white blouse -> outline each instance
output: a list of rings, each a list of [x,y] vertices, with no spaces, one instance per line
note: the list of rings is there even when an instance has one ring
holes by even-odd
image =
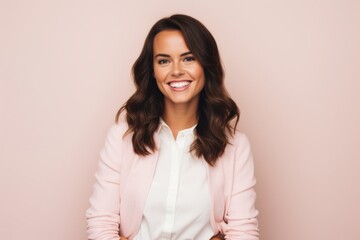
[[[194,126],[179,132],[175,141],[171,130],[162,119],[159,131],[159,137],[160,143],[158,160],[154,177],[146,203],[140,230],[134,240],[203,240],[210,239],[214,234],[210,224],[210,195],[207,168],[207,164],[203,159],[202,161],[190,154],[190,146],[194,139]]]

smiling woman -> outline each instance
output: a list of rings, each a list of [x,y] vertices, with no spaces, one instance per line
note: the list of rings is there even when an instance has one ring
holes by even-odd
[[[150,30],[141,53],[132,68],[136,91],[120,109],[116,117],[116,122],[109,132],[105,146],[101,154],[93,195],[90,199],[91,207],[87,210],[88,228],[88,239],[98,240],[133,239],[139,240],[160,239],[182,240],[187,239],[203,240],[208,239],[237,239],[258,240],[257,211],[255,207],[255,183],[253,161],[249,143],[246,137],[235,129],[240,115],[238,107],[227,93],[223,81],[223,71],[216,42],[204,25],[194,18],[184,15],[174,15],[158,21]]]
[[[174,115],[174,112],[183,112],[181,115],[188,113],[193,113],[193,122],[188,124],[192,125],[197,122],[197,111],[200,94],[205,84],[205,78],[203,69],[200,63],[195,58],[188,48],[184,38],[180,31],[170,30],[166,30],[157,34],[154,40],[154,68],[154,75],[159,89],[164,96],[164,117],[165,122],[171,121],[170,117]],[[177,134],[177,131],[173,132],[175,139]]]

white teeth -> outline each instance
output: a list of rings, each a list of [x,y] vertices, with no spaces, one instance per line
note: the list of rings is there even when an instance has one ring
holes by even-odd
[[[181,88],[189,85],[191,83],[187,81],[183,81],[185,82],[172,82],[168,85],[170,85],[170,87],[175,88]]]

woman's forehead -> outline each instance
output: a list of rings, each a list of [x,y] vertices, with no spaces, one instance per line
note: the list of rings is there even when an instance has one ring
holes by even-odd
[[[176,30],[165,30],[160,32],[155,36],[153,46],[154,56],[158,54],[182,54],[186,52],[189,52],[189,49],[186,43],[185,39],[183,35],[180,31]]]

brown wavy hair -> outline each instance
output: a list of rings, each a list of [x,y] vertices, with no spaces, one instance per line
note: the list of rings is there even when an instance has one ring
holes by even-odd
[[[135,62],[132,68],[132,76],[136,87],[136,91],[118,111],[116,117],[117,122],[122,112],[126,111],[126,118],[129,128],[126,134],[133,133],[132,140],[134,152],[139,155],[145,156],[156,150],[156,145],[153,136],[159,126],[160,118],[164,112],[164,97],[158,88],[153,73],[153,44],[155,36],[160,32],[166,30],[177,30],[181,32],[189,49],[204,69],[205,79],[205,86],[201,92],[198,107],[198,121],[195,131],[196,137],[191,146],[191,151],[198,157],[203,157],[212,166],[216,161],[224,152],[227,144],[229,144],[229,137],[233,135],[240,116],[239,110],[236,104],[230,97],[224,86],[224,73],[216,41],[208,30],[201,22],[187,15],[176,14],[170,17],[161,19],[154,24],[147,36],[142,50],[140,55]],[[233,118],[235,120],[233,125],[232,123]]]

